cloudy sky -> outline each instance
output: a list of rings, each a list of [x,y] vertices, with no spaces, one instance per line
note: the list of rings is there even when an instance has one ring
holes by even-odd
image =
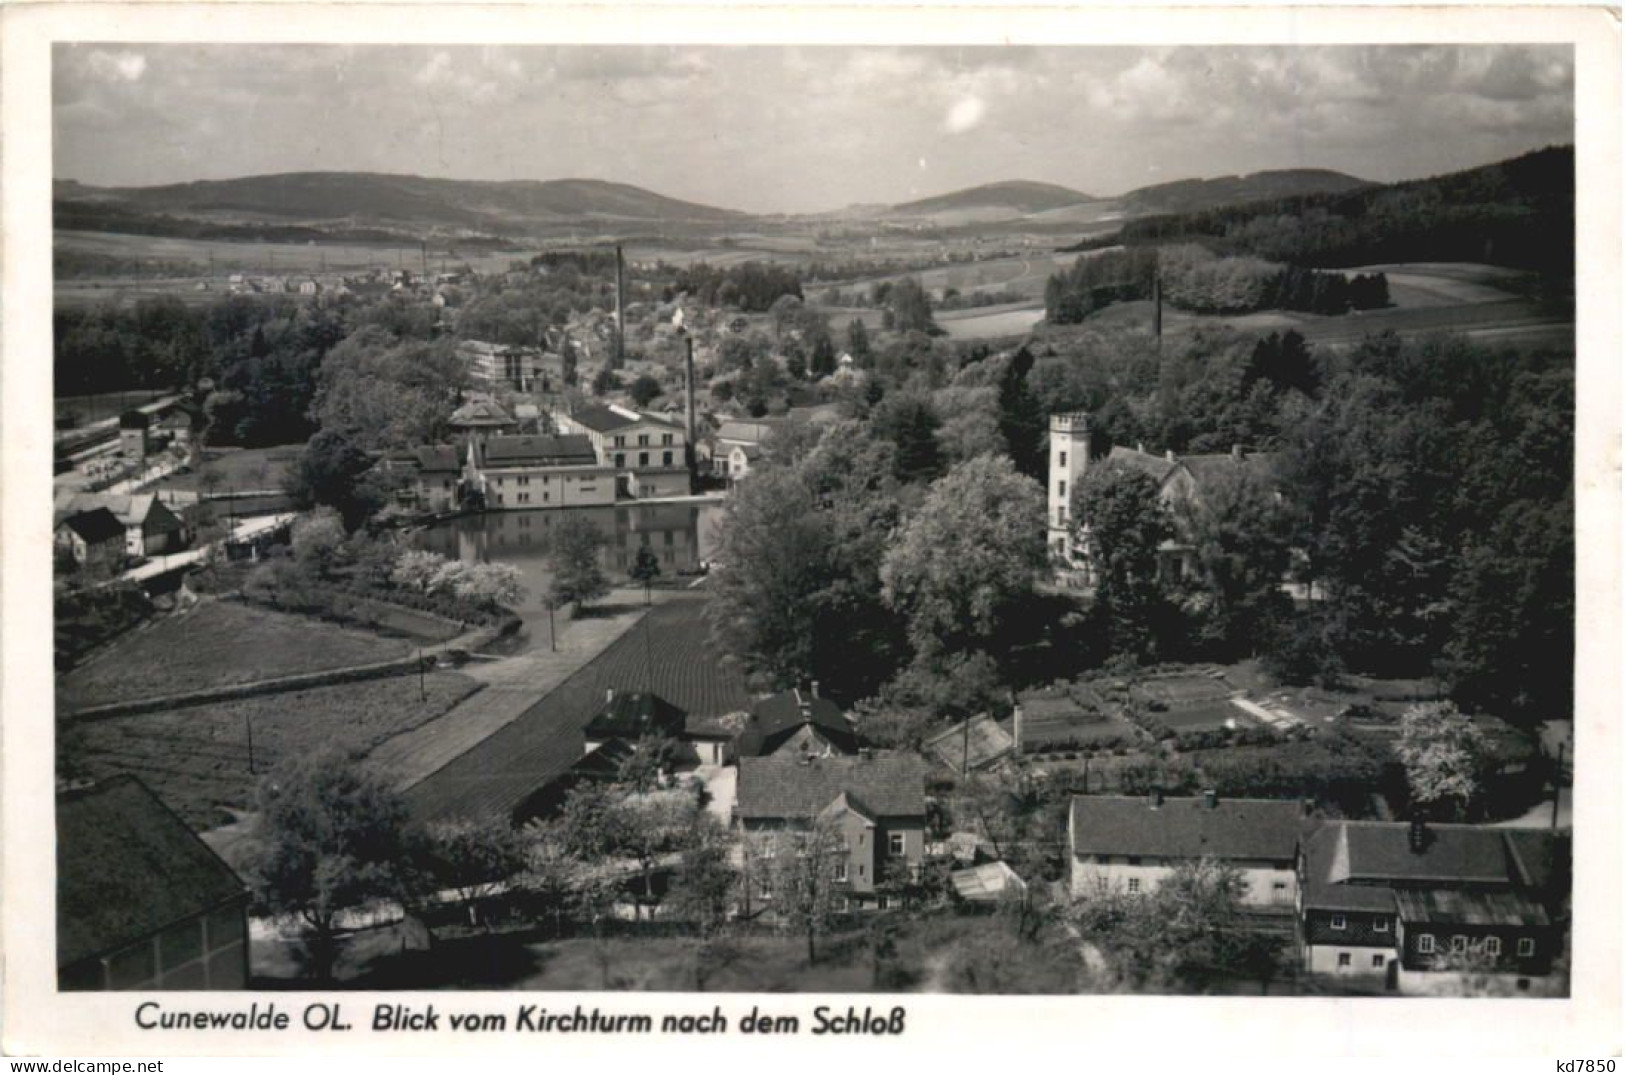
[[[53,78],[56,177],[101,185],[139,185],[290,171],[357,170],[492,180],[592,177],[636,184],[674,197],[748,211],[817,211],[859,202],[896,202],[1003,179],[1044,180],[1103,196],[1162,181],[1290,167],[1328,167],[1378,181],[1410,178],[1476,165],[1573,138],[1573,59],[1568,46],[1054,48],[205,46],[58,45]]]

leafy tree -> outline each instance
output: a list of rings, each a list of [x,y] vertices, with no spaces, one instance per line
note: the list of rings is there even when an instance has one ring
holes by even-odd
[[[574,602],[578,611],[609,592],[609,584],[598,565],[599,552],[605,542],[603,536],[590,520],[582,516],[570,515],[560,520],[551,533],[548,551],[548,562],[552,577],[548,599],[555,607]]]
[[[817,938],[828,931],[835,923],[838,868],[847,861],[849,851],[841,832],[829,817],[812,819],[806,828],[766,833],[756,838],[759,846],[756,868],[765,869],[771,894],[770,906],[775,918],[786,931],[799,933],[805,937],[809,964],[817,961]]]
[[[650,402],[661,394],[663,390],[660,382],[650,375],[644,374],[636,378],[629,387],[628,392],[634,404],[640,408],[647,406]]]
[[[931,398],[932,411],[940,417],[940,426],[935,433],[941,454],[952,465],[986,454],[1003,454],[1006,446],[1000,423],[997,392],[994,388],[949,387],[935,391]]]
[[[403,896],[409,881],[404,874],[411,843],[405,804],[385,782],[340,754],[325,752],[292,757],[261,781],[258,791],[259,830],[247,869],[257,901],[271,913],[291,917],[304,927],[318,982],[331,983],[338,950],[338,914],[373,900]]]
[[[323,507],[295,519],[291,537],[294,554],[298,561],[319,576],[331,574],[336,566],[346,535],[342,519],[335,510]]]
[[[1133,991],[1170,990],[1202,992],[1211,984],[1245,973],[1266,985],[1279,966],[1281,940],[1251,927],[1240,910],[1246,883],[1234,867],[1208,859],[1182,862],[1150,893],[1130,894],[1110,888],[1085,895],[1074,908],[1076,925],[1102,952],[1113,975],[1121,985]]]
[[[1199,495],[1175,500],[1171,511],[1174,527],[1193,550],[1197,576],[1191,603],[1198,613],[1198,636],[1225,654],[1244,653],[1267,637],[1271,628],[1291,613],[1291,602],[1280,586],[1289,563],[1287,520],[1268,479],[1250,470],[1216,475],[1204,483]]]
[[[1480,796],[1487,743],[1478,726],[1451,703],[1422,703],[1411,707],[1402,715],[1396,752],[1404,766],[1413,802],[1425,809],[1446,812],[1455,819],[1466,819]]]
[[[677,741],[665,736],[647,735],[639,738],[632,744],[632,752],[618,767],[617,782],[626,786],[639,793],[651,791],[659,787],[663,777],[673,769],[679,758],[679,745]]]
[[[904,277],[891,285],[885,301],[885,317],[886,327],[900,333],[917,332],[933,335],[941,331],[933,320],[930,298],[916,278]]]
[[[993,649],[1008,635],[1009,617],[1032,588],[1046,561],[1043,492],[1035,482],[1017,473],[1006,457],[984,455],[962,464],[932,485],[921,508],[906,523],[885,556],[880,573],[884,601],[907,618],[910,639],[918,653],[930,656]]]
[[[871,354],[871,349],[867,329],[862,319],[854,319],[848,324],[847,337],[847,349],[853,358],[854,364],[861,368],[867,368]]]
[[[836,371],[838,361],[833,340],[826,332],[815,339],[812,348],[809,366],[810,373],[815,379],[828,376]]]
[[[725,924],[739,881],[739,872],[732,862],[733,841],[725,827],[710,813],[698,810],[692,819],[667,897],[667,903],[676,912],[694,923],[702,940],[713,937]]]
[[[646,605],[650,603],[650,589],[653,582],[660,576],[661,571],[658,557],[648,545],[640,545],[629,572],[630,579],[646,588]]]
[[[324,430],[312,437],[302,454],[288,472],[284,487],[295,504],[303,510],[322,504],[337,509],[349,530],[357,527],[381,505],[381,499],[364,477],[372,466],[372,459],[355,444],[341,433]]]
[[[1074,495],[1074,541],[1085,548],[1096,578],[1095,607],[1112,653],[1142,659],[1157,652],[1155,629],[1162,599],[1157,573],[1157,549],[1173,532],[1155,480],[1142,472],[1109,462],[1086,472]]]
[[[932,481],[942,473],[941,451],[937,437],[941,423],[927,398],[911,393],[896,393],[886,397],[874,411],[871,422],[874,435],[895,445],[895,466],[897,479],[905,483]]]
[[[829,522],[819,511],[811,490],[798,474],[789,468],[770,467],[753,474],[730,499],[725,510],[717,556],[722,568],[713,574],[710,585],[714,594],[706,610],[713,638],[748,671],[774,683],[798,682],[812,665],[814,595],[825,585],[832,538]]]
[[[431,824],[426,829],[427,876],[437,890],[450,889],[467,906],[471,925],[479,924],[478,901],[496,893],[502,884],[524,868],[525,861],[522,844],[516,831],[502,817],[482,820],[462,819]]]

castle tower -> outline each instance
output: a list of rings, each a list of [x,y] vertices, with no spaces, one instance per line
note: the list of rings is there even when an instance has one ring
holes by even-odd
[[[1048,543],[1052,552],[1065,561],[1072,559],[1072,502],[1076,488],[1090,463],[1090,443],[1089,416],[1084,411],[1051,415],[1049,430]]]

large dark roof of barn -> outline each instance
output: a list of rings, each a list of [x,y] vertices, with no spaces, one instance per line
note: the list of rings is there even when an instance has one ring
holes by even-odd
[[[124,536],[125,528],[113,512],[104,507],[99,507],[67,517],[63,524],[69,528],[88,544],[92,545]]]
[[[810,724],[838,746],[848,750],[856,747],[856,738],[851,725],[832,701],[797,690],[791,690],[768,697],[754,704],[737,743],[736,752],[739,757],[770,753],[790,734],[805,724]]]
[[[587,739],[596,740],[611,738],[634,739],[649,735],[677,737],[685,730],[686,716],[684,711],[655,694],[644,692],[617,692],[589,721],[582,732]]]
[[[1336,909],[1393,908],[1390,886],[1406,888],[1471,885],[1521,889],[1540,896],[1565,876],[1565,844],[1550,833],[1539,830],[1508,830],[1472,825],[1429,825],[1421,851],[1412,851],[1409,823],[1340,821],[1323,824],[1305,843],[1306,871],[1305,900],[1311,906]]]
[[[59,794],[56,809],[57,861],[57,958],[59,967],[116,950],[176,923],[246,897],[245,885],[231,868],[135,777],[118,776],[89,788]]]
[[[925,813],[924,789],[925,761],[916,755],[896,755],[809,757],[782,755],[762,758],[746,757],[739,760],[736,812],[739,817],[750,819],[805,818],[816,816],[843,794],[856,799],[875,817],[916,817]]]
[[[513,435],[492,437],[482,443],[480,450],[482,465],[493,467],[533,465],[595,465],[597,461],[596,453],[589,438],[583,435]]]
[[[1191,858],[1293,860],[1305,820],[1301,803],[1293,801],[1219,798],[1211,807],[1204,798],[1167,798],[1157,807],[1145,796],[1076,796],[1072,802],[1073,853],[1078,854],[1139,855],[1183,859]]]

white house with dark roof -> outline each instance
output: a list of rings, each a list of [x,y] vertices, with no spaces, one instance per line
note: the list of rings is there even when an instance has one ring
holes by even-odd
[[[418,447],[388,454],[380,464],[381,470],[394,481],[396,502],[403,507],[439,513],[456,509],[459,503],[463,463],[456,447],[437,445]]]
[[[644,498],[688,495],[690,488],[686,454],[686,437],[683,424],[666,416],[637,411],[616,405],[594,404],[555,414],[555,422],[563,433],[585,437],[590,441],[600,465],[612,468],[624,495],[631,498]]]
[[[469,443],[464,473],[471,489],[482,495],[487,510],[506,510],[613,505],[616,499],[615,470],[601,465],[587,437],[576,435],[513,435],[475,439]]]
[[[465,340],[457,345],[456,354],[465,364],[471,381],[486,388],[508,387],[527,392],[535,379],[541,351],[537,348],[494,343],[485,341]]]
[[[1071,869],[1070,889],[1074,897],[1086,897],[1105,889],[1133,893],[1150,892],[1182,864],[1210,860],[1235,868],[1246,884],[1242,902],[1253,906],[1291,909],[1297,896],[1296,863],[1299,839],[1308,819],[1304,804],[1294,801],[1222,798],[1211,793],[1198,797],[1171,798],[1156,793],[1146,796],[1077,796],[1072,800],[1068,829]]]
[[[1364,821],[1329,821],[1305,836],[1300,859],[1302,960],[1306,972],[1344,977],[1365,976],[1385,978],[1389,987],[1408,992],[1431,992],[1458,972],[1449,965],[1469,957],[1481,960],[1488,973],[1505,978],[1514,989],[1530,989],[1533,980],[1548,975],[1564,941],[1561,922],[1568,899],[1569,873],[1567,839],[1558,833],[1467,825]]]
[[[882,891],[892,862],[915,872],[923,860],[925,845],[925,760],[913,755],[808,756],[782,753],[766,757],[740,758],[734,816],[745,842],[745,888],[751,909],[771,908],[774,896],[768,871],[762,868],[763,857],[775,853],[778,834],[807,831],[820,824],[837,834],[845,853],[832,864],[837,906],[885,908],[888,896]]]

